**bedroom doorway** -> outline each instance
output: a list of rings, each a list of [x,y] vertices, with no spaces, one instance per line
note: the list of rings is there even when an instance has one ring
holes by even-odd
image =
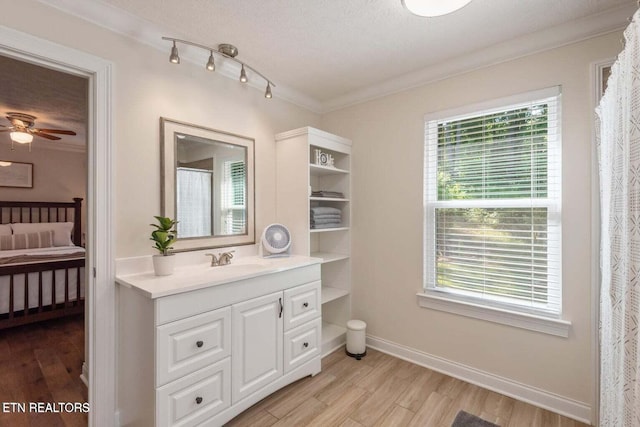
[[[86,214],[88,171],[87,139],[89,108],[89,81],[87,77],[74,75],[5,56],[0,55],[0,150],[0,323],[4,373],[0,375],[0,387],[6,391],[0,400],[11,402],[45,400],[61,401],[64,397],[76,403],[87,402],[88,324],[85,320],[87,272],[85,265]],[[87,423],[88,414],[79,412],[67,414],[40,414],[37,420],[52,425],[60,423]],[[29,418],[27,414],[9,413],[16,425]],[[29,379],[35,375],[42,379],[37,387]]]
[[[86,251],[86,297],[87,353],[85,374],[88,378],[88,425],[115,425],[115,386],[113,374],[115,370],[114,340],[114,309],[115,303],[112,243],[113,238],[112,209],[111,122],[111,63],[95,56],[5,27],[0,26],[0,55],[4,57],[79,77],[87,80],[86,147],[85,157],[87,166],[85,175],[86,191],[84,244]]]

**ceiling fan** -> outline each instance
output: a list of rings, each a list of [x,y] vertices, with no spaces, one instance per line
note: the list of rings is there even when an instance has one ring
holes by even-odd
[[[10,136],[12,141],[12,150],[13,148],[13,142],[24,144],[33,142],[33,135],[51,140],[60,140],[61,138],[51,134],[72,135],[76,135],[76,132],[70,130],[35,128],[35,123],[36,117],[28,114],[13,112],[8,112],[6,117],[12,125],[10,126],[0,125],[0,132],[10,132]]]

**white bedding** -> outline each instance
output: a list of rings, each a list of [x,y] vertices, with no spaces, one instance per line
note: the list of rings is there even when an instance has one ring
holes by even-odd
[[[0,251],[0,259],[33,255],[38,258],[31,261],[16,263],[3,264],[0,268],[4,266],[22,264],[29,264],[53,261],[56,259],[40,259],[44,255],[58,255],[66,257],[73,253],[80,252],[78,258],[84,257],[84,248],[76,246],[62,246],[46,248]],[[24,304],[25,274],[14,275],[14,311],[23,310]],[[0,314],[9,313],[9,286],[10,280],[9,276],[0,276]],[[53,271],[42,271],[43,307],[52,303]],[[29,308],[38,308],[39,272],[28,273],[29,277]],[[65,270],[55,270],[56,288],[56,302],[61,303],[65,301]],[[76,297],[76,283],[78,271],[74,268],[69,270],[69,301],[74,301]],[[84,297],[85,268],[80,267],[80,297]]]

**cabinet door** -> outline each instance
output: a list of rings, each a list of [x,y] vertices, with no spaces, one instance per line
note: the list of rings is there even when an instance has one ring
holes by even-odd
[[[238,401],[280,377],[283,373],[283,320],[282,316],[283,300],[283,292],[278,292],[241,303],[232,306],[232,399],[234,403]]]

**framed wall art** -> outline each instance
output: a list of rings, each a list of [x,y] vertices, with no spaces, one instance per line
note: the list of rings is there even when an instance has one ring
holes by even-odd
[[[33,188],[33,163],[24,163],[0,160],[0,187],[29,188]]]

